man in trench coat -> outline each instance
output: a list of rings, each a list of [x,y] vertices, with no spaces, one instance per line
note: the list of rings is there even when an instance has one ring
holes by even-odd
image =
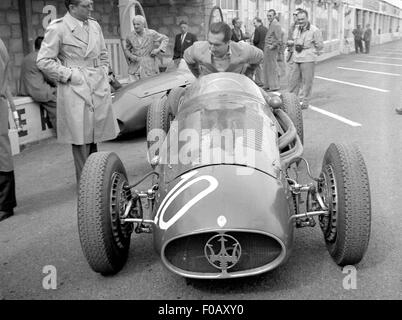
[[[8,95],[8,91],[9,63],[9,56],[6,48],[2,40],[0,38],[0,221],[5,219],[13,215],[13,210],[16,206],[15,185],[15,181],[13,167],[13,163],[11,151],[11,147],[8,134],[8,119],[9,119],[7,99]]]
[[[47,28],[37,60],[38,67],[51,79],[57,79],[58,83],[57,90],[57,134],[59,142],[72,144],[73,154],[75,165],[77,182],[79,182],[81,172],[86,160],[90,154],[97,151],[97,143],[115,138],[119,131],[117,122],[113,111],[108,76],[109,64],[107,51],[100,24],[90,17],[90,13],[93,9],[93,0],[66,0],[65,3],[68,11],[64,17],[54,20]]]

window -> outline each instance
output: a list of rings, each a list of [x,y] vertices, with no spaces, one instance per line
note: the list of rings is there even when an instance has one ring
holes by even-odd
[[[331,12],[331,20],[332,26],[331,39],[339,39],[339,10],[339,6],[333,6]]]
[[[318,3],[316,7],[316,12],[315,25],[321,30],[323,38],[324,41],[329,39],[329,11],[326,3]]]
[[[218,6],[222,9],[224,20],[227,23],[231,26],[232,24],[232,19],[236,17],[239,17],[239,1],[237,0],[216,0],[215,3]]]

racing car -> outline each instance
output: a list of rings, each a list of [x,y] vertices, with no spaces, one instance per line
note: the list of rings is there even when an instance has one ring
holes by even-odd
[[[153,233],[154,247],[164,266],[172,272],[186,278],[209,279],[235,278],[260,274],[278,267],[286,262],[292,251],[295,228],[320,226],[330,256],[340,266],[358,264],[363,257],[369,242],[371,218],[370,190],[367,170],[362,154],[355,144],[331,143],[325,153],[320,174],[314,178],[307,161],[303,157],[303,118],[297,97],[287,92],[264,93],[253,81],[243,75],[231,73],[216,73],[201,77],[182,93],[182,104],[172,107],[166,96],[153,103],[148,111],[147,122],[150,172],[138,181],[129,183],[123,163],[114,152],[98,152],[91,155],[85,164],[79,186],[78,215],[78,229],[83,252],[91,268],[102,275],[110,275],[119,272],[127,260],[132,233]],[[141,191],[135,188],[149,179],[149,189]],[[303,170],[309,183],[302,183],[299,178]]]

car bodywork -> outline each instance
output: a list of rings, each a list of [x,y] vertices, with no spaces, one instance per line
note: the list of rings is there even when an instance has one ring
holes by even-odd
[[[121,135],[146,128],[146,119],[148,107],[156,100],[169,93],[173,88],[180,87],[187,87],[196,79],[182,62],[179,67],[156,75],[127,84],[112,95],[113,108],[119,125]]]
[[[202,77],[186,90],[184,101],[167,131],[160,135],[157,143],[150,145],[149,156],[153,170],[137,183],[129,184],[121,164],[113,153],[92,154],[85,166],[80,185],[79,217],[80,237],[85,255],[93,270],[105,274],[117,272],[124,264],[127,254],[131,231],[154,233],[154,246],[165,266],[173,272],[185,277],[205,279],[233,278],[258,274],[275,268],[284,263],[292,252],[295,227],[314,226],[317,217],[331,255],[339,265],[358,263],[364,255],[368,243],[370,220],[370,202],[367,196],[368,185],[367,174],[360,154],[341,146],[328,148],[320,178],[312,177],[307,162],[302,158],[303,146],[295,122],[292,112],[301,110],[297,103],[289,104],[289,94],[266,94],[245,76],[231,73],[220,73]],[[365,222],[363,227],[356,222],[362,236],[352,243],[344,239],[344,232],[356,232],[356,225],[345,226],[342,219],[357,205],[365,204],[358,213]],[[348,179],[349,169],[357,172],[362,179],[346,181],[353,186],[353,194],[348,194],[347,198],[362,198],[360,202],[349,204],[341,202],[344,197],[342,180]],[[111,241],[106,246],[103,239],[89,221],[91,215],[107,226],[112,225]],[[292,175],[304,161],[313,184],[300,184]],[[93,192],[94,169],[98,176],[112,182]],[[99,194],[108,195],[118,205],[99,207]],[[142,191],[133,190],[138,183],[153,176],[150,190]],[[338,162],[338,153],[346,156],[354,166]],[[103,262],[94,259],[108,248],[110,252]],[[148,134],[148,139],[157,137],[161,128],[154,127],[156,134]],[[301,211],[302,193],[305,197],[306,209]],[[143,213],[143,201],[147,201],[148,215]],[[165,113],[164,104],[156,115]],[[117,254],[114,260],[109,258],[111,252]],[[118,250],[115,244],[122,243],[126,243]],[[105,170],[107,166],[116,169]]]

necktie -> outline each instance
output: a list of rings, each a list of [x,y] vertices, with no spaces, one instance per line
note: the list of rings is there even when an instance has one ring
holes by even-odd
[[[88,20],[85,20],[83,23],[83,27],[86,32],[89,33],[89,27]]]
[[[181,39],[181,44],[183,44],[185,36],[185,34],[182,34]]]

